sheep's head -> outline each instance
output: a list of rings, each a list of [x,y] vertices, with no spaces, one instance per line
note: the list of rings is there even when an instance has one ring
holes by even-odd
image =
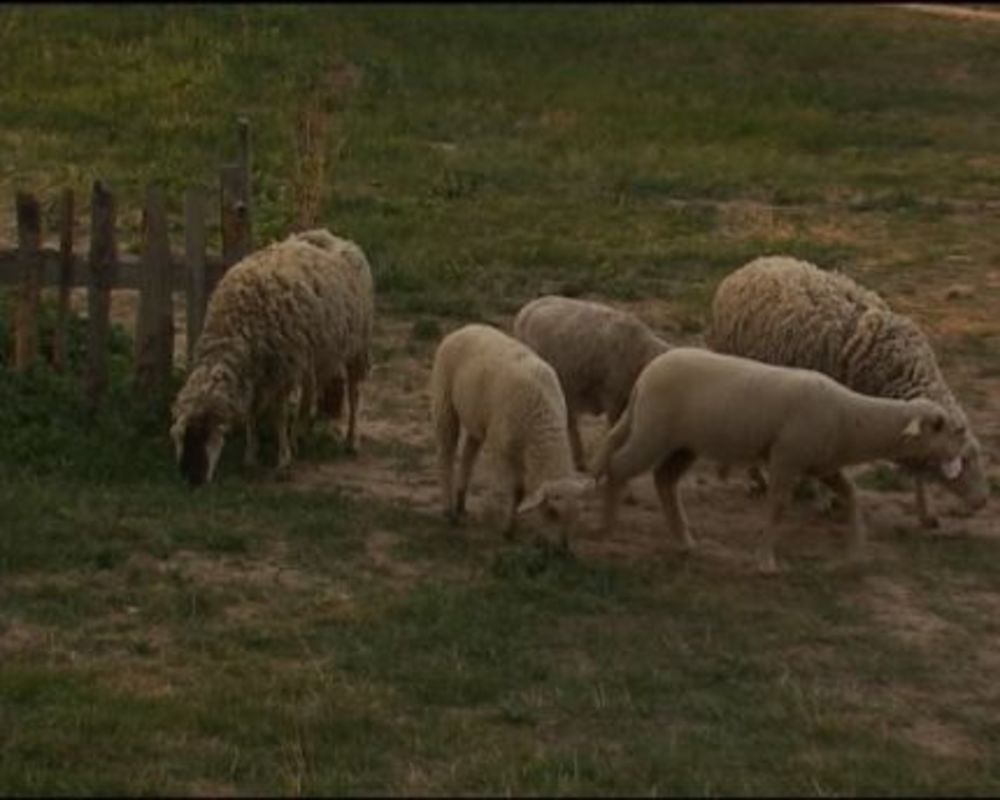
[[[908,402],[907,422],[900,435],[900,457],[907,459],[919,460],[931,466],[937,464],[943,479],[950,481],[958,480],[964,467],[962,456],[967,442],[967,427],[965,423],[954,419],[937,403],[921,398]]]
[[[238,382],[232,371],[220,364],[210,367],[200,367],[193,370],[175,402],[173,414],[174,420],[171,430],[171,437],[174,443],[176,459],[182,474],[193,487],[211,481],[223,446],[225,437],[233,421],[240,418]]]
[[[942,473],[942,469],[936,468],[934,464],[923,464],[920,472],[926,477],[936,480],[945,488],[962,500],[968,512],[976,512],[988,502],[989,488],[984,465],[984,457],[980,443],[964,423],[958,427],[965,432],[965,439],[957,466],[957,472],[953,470],[951,477]]]
[[[204,412],[198,414],[178,419],[171,429],[171,436],[174,442],[176,459],[182,474],[193,488],[211,481],[223,446],[227,427],[221,417],[211,412]]]
[[[534,492],[522,501],[517,510],[517,514],[523,514],[539,507],[547,517],[561,523],[564,544],[574,531],[578,521],[584,498],[594,490],[596,484],[593,477],[581,473],[567,477],[543,482]]]

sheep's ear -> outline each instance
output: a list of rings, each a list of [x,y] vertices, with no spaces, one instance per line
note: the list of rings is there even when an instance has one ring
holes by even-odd
[[[913,417],[904,429],[902,433],[903,438],[914,438],[920,435],[920,421],[918,417]]]
[[[516,513],[523,514],[536,508],[544,502],[545,498],[545,494],[544,487],[541,487],[532,494],[524,499],[518,507]]]

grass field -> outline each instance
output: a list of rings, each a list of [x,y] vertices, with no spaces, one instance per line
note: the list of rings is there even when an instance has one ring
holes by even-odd
[[[128,247],[145,181],[163,181],[176,213],[187,184],[211,181],[230,150],[237,115],[253,123],[256,237],[266,242],[301,224],[323,224],[361,243],[374,264],[381,317],[358,460],[342,454],[335,434],[315,434],[291,477],[241,469],[239,436],[226,448],[216,484],[191,493],[173,467],[164,402],[136,405],[128,384],[131,347],[127,327],[115,329],[112,392],[101,416],[87,416],[77,375],[11,374],[7,321],[0,333],[0,794],[943,794],[994,795],[1000,792],[1000,696],[993,677],[1000,658],[997,496],[977,520],[948,519],[940,535],[916,532],[901,479],[878,468],[865,476],[877,557],[859,569],[830,569],[833,527],[803,506],[803,543],[789,545],[792,570],[769,580],[710,556],[683,558],[661,541],[658,522],[637,524],[635,541],[600,542],[594,532],[566,559],[524,537],[508,545],[485,523],[450,529],[437,512],[422,383],[438,336],[466,319],[505,321],[524,299],[549,291],[605,299],[633,309],[678,340],[698,340],[717,278],[757,254],[785,251],[860,277],[926,326],[988,449],[1000,447],[1000,152],[1000,24],[943,19],[877,6],[226,6],[5,6],[0,11],[0,229],[10,239],[14,188],[32,188],[53,204],[59,189],[105,177],[120,194]],[[692,520],[715,503],[727,517],[707,537],[716,549],[749,546],[760,510],[735,487],[698,486],[691,491]],[[351,473],[414,480],[420,495],[349,491]],[[973,291],[945,301],[945,289],[956,282]]]

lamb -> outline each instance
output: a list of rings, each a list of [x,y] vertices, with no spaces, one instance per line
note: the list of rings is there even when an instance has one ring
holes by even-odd
[[[358,245],[320,229],[297,234],[247,256],[226,273],[211,296],[190,372],[173,405],[171,434],[181,472],[194,487],[211,480],[228,431],[235,425],[246,424],[246,464],[254,464],[257,457],[257,420],[270,413],[276,418],[279,469],[292,461],[292,446],[302,419],[320,400],[328,407],[347,388],[349,404],[348,446],[355,446],[359,382],[367,376],[374,311],[374,289],[369,264]]]
[[[597,303],[557,296],[544,296],[529,302],[520,309],[513,322],[513,335],[530,347],[556,370],[567,404],[569,436],[575,465],[580,471],[586,468],[577,417],[581,412],[605,416],[609,427],[615,423],[626,406],[634,382],[643,367],[656,356],[667,350],[669,345],[632,314]]]
[[[790,499],[794,480],[803,475],[817,476],[846,503],[851,525],[848,558],[861,558],[866,535],[853,484],[843,473],[843,467],[880,458],[905,458],[936,462],[948,475],[958,469],[965,436],[940,405],[924,398],[901,401],[858,394],[817,371],[773,366],[756,361],[694,348],[678,347],[654,359],[639,375],[625,412],[606,437],[594,468],[597,478],[605,478],[604,528],[614,530],[621,486],[631,477],[653,467],[655,483],[669,528],[689,549],[695,547],[677,491],[677,483],[699,455],[726,464],[767,464],[770,522],[758,550],[759,568],[766,573],[778,571],[774,551],[781,519]]]
[[[814,369],[863,394],[896,399],[929,398],[944,407],[954,424],[965,432],[960,472],[948,478],[921,460],[902,459],[897,462],[914,477],[917,514],[922,525],[935,528],[939,522],[928,510],[924,481],[935,480],[962,499],[970,514],[981,508],[989,498],[980,444],[941,372],[928,339],[911,319],[893,312],[882,298],[841,273],[823,271],[812,264],[785,256],[757,258],[724,278],[713,298],[709,347],[719,352],[748,357],[776,365]]]
[[[594,479],[574,472],[568,439],[566,404],[554,370],[526,346],[496,328],[471,323],[445,336],[436,350],[430,380],[431,410],[437,445],[441,492],[447,517],[456,524],[465,513],[466,494],[474,463],[484,443],[496,459],[501,487],[510,500],[505,506],[501,529],[508,538],[513,534],[516,516],[539,506],[561,523],[561,547],[566,550],[577,525],[584,496],[594,488]],[[456,487],[453,483],[454,459],[462,430],[465,434]]]

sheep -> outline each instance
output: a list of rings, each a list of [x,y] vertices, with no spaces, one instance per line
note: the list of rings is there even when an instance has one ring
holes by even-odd
[[[342,393],[346,384],[349,402],[348,447],[355,447],[358,384],[367,375],[374,310],[374,289],[369,264],[358,245],[319,229],[297,234],[249,255],[225,273],[211,296],[190,372],[173,405],[171,434],[181,472],[193,487],[211,480],[227,433],[233,425],[245,424],[247,443],[244,459],[248,466],[256,463],[258,445],[256,425],[266,413],[276,416],[279,470],[292,461],[292,446],[302,419],[320,402],[328,406],[327,396]]]
[[[650,360],[668,349],[669,345],[634,315],[597,303],[558,296],[544,296],[528,302],[517,313],[512,328],[513,336],[528,345],[555,369],[567,403],[569,436],[575,465],[581,471],[586,469],[577,415],[582,412],[605,416],[609,428],[616,422],[628,402],[629,394],[638,374]]]
[[[937,527],[939,521],[929,512],[924,481],[935,480],[962,499],[971,514],[986,504],[989,495],[980,444],[940,370],[928,339],[911,319],[893,312],[882,298],[841,273],[824,271],[812,264],[782,255],[757,258],[722,279],[712,302],[712,320],[707,343],[714,350],[778,365],[818,370],[860,393],[896,399],[929,398],[944,407],[954,423],[965,432],[960,472],[950,478],[918,460],[902,459],[897,461],[914,479],[917,516],[924,527]]]
[[[861,558],[866,535],[853,485],[843,472],[844,467],[879,458],[914,458],[932,461],[949,475],[959,468],[964,436],[940,405],[927,399],[897,400],[860,395],[816,371],[768,365],[757,361],[696,348],[678,347],[652,360],[638,377],[625,412],[605,438],[595,465],[595,477],[604,480],[604,526],[607,533],[615,529],[619,488],[631,477],[651,468],[669,529],[689,550],[695,547],[677,491],[678,481],[699,455],[727,465],[766,463],[770,480],[768,490],[770,521],[757,553],[762,572],[778,571],[774,553],[779,524],[789,501],[794,479],[805,474],[818,477],[846,503],[851,525],[848,558]]]
[[[525,345],[494,327],[471,323],[446,335],[436,349],[430,378],[431,416],[436,438],[441,493],[446,516],[455,525],[464,517],[466,496],[473,465],[484,443],[496,460],[502,490],[511,501],[505,504],[501,527],[506,538],[512,535],[516,517],[538,507],[561,522],[561,548],[568,551],[570,538],[575,532],[584,496],[594,488],[594,479],[574,472],[567,432],[566,404],[555,371]],[[454,462],[460,434],[465,433],[456,486],[453,482]]]

